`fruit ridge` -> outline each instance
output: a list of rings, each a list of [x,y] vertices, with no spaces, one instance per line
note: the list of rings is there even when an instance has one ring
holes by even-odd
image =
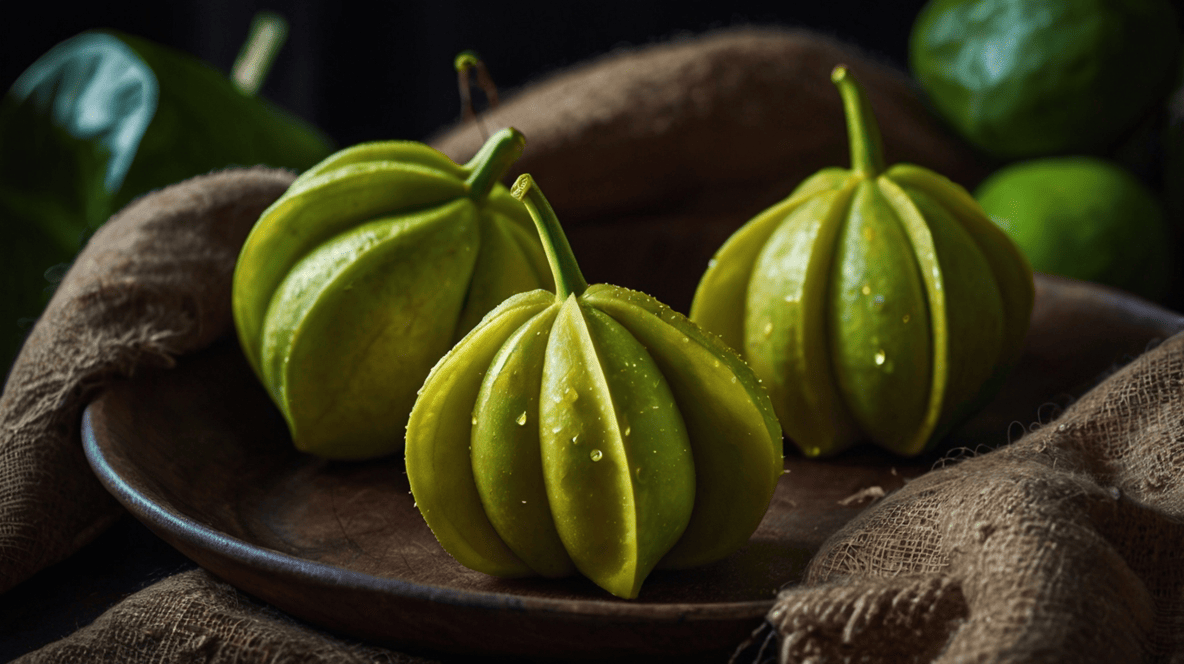
[[[236,328],[247,359],[283,413],[297,448],[331,458],[364,458],[395,452],[402,444],[402,435],[417,389],[440,355],[508,295],[550,285],[546,261],[525,209],[496,180],[522,151],[524,140],[519,131],[508,128],[494,135],[468,164],[459,165],[426,145],[402,140],[365,144],[337,152],[299,176],[283,196],[265,211],[249,235],[237,261],[231,298]]]

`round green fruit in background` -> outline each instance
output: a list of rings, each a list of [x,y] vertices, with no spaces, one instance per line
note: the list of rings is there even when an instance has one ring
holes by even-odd
[[[1112,162],[1092,157],[1041,158],[1014,164],[992,174],[974,193],[984,210],[1026,254],[1034,270],[1110,285],[1156,300],[1164,295],[1171,274],[1170,239],[1162,208],[1153,193],[1127,171]]]
[[[933,0],[918,14],[909,41],[910,68],[938,112],[973,145],[998,158],[1019,158],[1105,150],[1131,129],[1156,101],[1167,93],[1176,70],[1181,40],[1175,12],[1169,0]]]

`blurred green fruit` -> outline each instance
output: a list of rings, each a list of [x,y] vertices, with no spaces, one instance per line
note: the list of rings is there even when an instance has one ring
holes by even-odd
[[[1169,0],[934,0],[922,9],[913,27],[909,45],[911,69],[939,113],[971,143],[990,154],[1004,158],[1023,158],[1074,152],[1100,152],[1111,146],[1168,92],[1178,61],[1180,35],[1175,12]]]
[[[1102,159],[1082,156],[1031,160],[1003,168],[984,181],[976,191],[976,198],[991,218],[1021,247],[1035,270],[1115,286],[1155,300],[1165,295],[1170,276],[1172,249],[1162,207],[1152,192],[1120,166]]]

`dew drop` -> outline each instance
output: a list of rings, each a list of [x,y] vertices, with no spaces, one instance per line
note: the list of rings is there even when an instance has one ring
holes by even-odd
[[[874,359],[876,366],[881,366],[885,363],[886,357],[885,351],[881,349],[874,355]]]
[[[471,418],[471,424],[475,426],[477,423],[477,418],[474,414]]]
[[[568,387],[564,394],[564,398],[568,403],[574,402],[578,400],[579,396],[578,392],[572,387]]]
[[[516,423],[520,426],[524,426],[527,421],[527,414],[524,410],[516,420]]]
[[[576,434],[571,437],[571,443],[574,445],[578,444],[579,433]]]
[[[767,322],[763,329],[764,336],[767,338],[771,336],[774,330],[774,326],[772,322]]]
[[[631,434],[631,426],[627,424],[626,425],[623,431],[623,435],[627,437]]]
[[[597,449],[593,449],[590,453],[590,458],[593,462],[597,462],[603,458],[603,454],[601,450]]]
[[[864,284],[861,289],[861,293],[866,296],[866,295],[870,295],[871,291],[870,285],[868,284]]]
[[[685,336],[683,336],[681,340],[682,340],[683,343],[689,343],[690,341],[689,337]]]

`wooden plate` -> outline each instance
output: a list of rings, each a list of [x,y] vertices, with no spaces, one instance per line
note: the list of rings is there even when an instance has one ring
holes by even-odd
[[[399,458],[367,463],[326,462],[294,451],[282,420],[251,373],[233,341],[228,339],[166,371],[146,371],[105,391],[84,413],[83,438],[88,460],[103,483],[137,518],[194,561],[237,587],[315,625],[339,633],[413,651],[604,659],[724,659],[760,624],[779,589],[799,581],[806,564],[828,536],[880,496],[941,462],[939,455],[905,461],[866,448],[824,463],[790,455],[769,512],[748,545],[723,561],[697,570],[652,573],[637,600],[618,600],[581,578],[502,580],[464,569],[440,548],[415,508]],[[1184,327],[1181,316],[1113,291],[1071,281],[1039,277],[1036,309],[1025,355],[1001,396],[989,408],[951,437],[950,444],[976,447],[1001,445],[1081,392],[1107,370]]]

